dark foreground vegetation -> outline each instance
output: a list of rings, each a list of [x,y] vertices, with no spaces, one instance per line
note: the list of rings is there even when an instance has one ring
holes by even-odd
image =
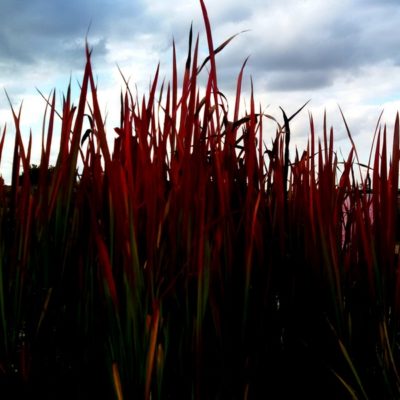
[[[355,179],[360,165],[354,144],[346,159],[339,161],[334,148],[334,134],[324,121],[323,132],[315,133],[311,116],[308,147],[290,159],[290,117],[283,113],[282,125],[257,109],[251,92],[248,110],[239,116],[243,67],[239,73],[233,114],[228,114],[224,96],[218,89],[215,56],[229,41],[214,50],[206,9],[201,1],[210,53],[207,59],[208,79],[204,93],[197,85],[198,74],[206,71],[198,59],[198,40],[190,39],[183,80],[179,92],[174,48],[172,84],[158,84],[158,69],[148,96],[138,101],[127,88],[121,99],[121,118],[112,150],[107,142],[104,121],[100,112],[88,49],[78,107],[73,106],[69,88],[60,112],[56,111],[55,92],[47,100],[47,115],[40,164],[31,171],[31,141],[23,145],[19,126],[21,115],[13,110],[15,125],[15,144],[11,187],[0,184],[0,398],[83,399],[95,398],[114,399],[289,399],[400,399],[399,358],[400,278],[398,270],[398,224],[399,118],[395,124],[392,144],[386,143],[386,129],[377,128],[365,181]],[[63,119],[56,165],[48,172],[55,117]],[[266,124],[276,124],[276,136],[268,139],[263,132]],[[1,151],[6,133],[4,128],[0,144]],[[83,136],[85,122],[91,124]],[[78,174],[78,161],[84,166]]]

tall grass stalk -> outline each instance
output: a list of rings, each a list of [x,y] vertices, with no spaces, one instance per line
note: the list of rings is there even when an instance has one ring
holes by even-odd
[[[112,149],[108,144],[104,120],[99,106],[88,44],[78,106],[72,105],[70,85],[57,112],[55,91],[47,99],[37,176],[31,167],[32,135],[24,145],[20,132],[21,111],[12,109],[15,131],[14,153],[11,185],[0,182],[0,385],[15,394],[54,398],[198,398],[258,398],[276,394],[289,399],[291,386],[308,398],[400,398],[399,359],[399,332],[400,312],[398,176],[399,162],[399,116],[395,122],[392,147],[388,150],[386,128],[377,128],[367,169],[369,180],[358,182],[355,177],[361,161],[343,115],[352,147],[345,160],[339,160],[334,147],[334,131],[328,128],[326,114],[321,135],[316,132],[311,114],[309,141],[302,154],[293,148],[294,160],[290,159],[291,122],[307,103],[289,118],[282,108],[283,121],[257,111],[251,82],[250,109],[240,116],[244,62],[238,74],[234,114],[229,115],[219,86],[215,57],[236,35],[215,48],[206,7],[200,0],[210,55],[200,64],[198,36],[194,44],[191,28],[182,84],[178,80],[175,44],[172,53],[172,82],[160,86],[158,66],[147,99],[134,98],[125,79],[126,89],[121,95],[121,117]],[[54,143],[54,119],[62,119],[59,144]],[[272,142],[265,135],[265,124],[277,126]],[[50,150],[58,145],[56,166],[50,167]],[[199,73],[206,73],[207,84],[203,90],[197,81]],[[0,142],[0,157],[7,130],[4,126]],[[86,117],[91,128],[82,132]]]

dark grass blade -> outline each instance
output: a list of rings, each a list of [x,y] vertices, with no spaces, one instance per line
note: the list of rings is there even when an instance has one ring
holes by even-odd
[[[220,52],[235,38],[239,35],[243,33],[250,31],[248,30],[244,30],[234,35],[233,35],[226,40],[220,45],[208,56],[205,59],[198,69],[196,74],[199,74],[207,63],[211,61],[211,57],[213,57]],[[203,4],[202,3],[203,14],[204,16],[204,12],[205,8],[203,8]]]

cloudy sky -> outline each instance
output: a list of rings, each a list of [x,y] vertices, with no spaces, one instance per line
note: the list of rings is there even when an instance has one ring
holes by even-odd
[[[395,0],[206,0],[216,45],[241,30],[249,30],[236,38],[217,58],[220,89],[229,96],[234,94],[237,75],[244,60],[250,55],[244,79],[244,89],[248,94],[251,75],[254,82],[256,100],[270,113],[281,119],[280,105],[290,114],[311,98],[309,105],[293,122],[293,135],[298,146],[304,146],[308,132],[308,112],[312,113],[320,130],[324,109],[328,112],[328,123],[333,126],[336,133],[336,148],[346,155],[348,142],[338,108],[339,104],[346,117],[363,161],[367,161],[375,126],[380,112],[384,110],[383,120],[391,130],[396,113],[400,106],[400,36],[398,30],[400,19],[400,3]],[[22,115],[24,135],[28,135],[31,126],[37,151],[33,153],[34,162],[40,148],[41,122],[46,103],[37,94],[36,87],[48,95],[53,87],[57,89],[59,108],[61,94],[66,91],[70,76],[73,83],[81,80],[85,61],[84,40],[89,26],[89,42],[93,49],[94,72],[97,77],[102,108],[108,112],[108,134],[113,137],[113,127],[118,125],[119,93],[123,84],[116,63],[133,85],[137,84],[140,95],[144,93],[159,61],[162,76],[171,77],[172,40],[175,39],[180,65],[184,66],[189,26],[193,20],[195,34],[200,33],[201,59],[207,55],[206,42],[199,0],[0,0],[0,7],[0,87],[6,89],[15,108],[24,100]],[[7,179],[11,164],[11,148],[13,132],[10,109],[4,91],[0,91],[0,129],[7,123],[8,135],[1,166],[2,175]],[[75,105],[79,93],[74,83]],[[271,136],[275,128],[270,124]]]

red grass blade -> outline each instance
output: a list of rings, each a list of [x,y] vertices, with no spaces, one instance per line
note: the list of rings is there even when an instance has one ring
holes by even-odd
[[[7,125],[5,124],[3,128],[3,131],[0,142],[0,164],[1,162],[2,155],[4,144],[5,138]]]
[[[103,240],[97,232],[96,238],[96,242],[99,255],[99,261],[102,267],[103,275],[109,291],[111,299],[116,307],[118,306],[118,301],[116,288],[113,275],[112,268],[107,248]]]
[[[150,395],[151,379],[153,374],[155,353],[157,342],[158,329],[159,325],[160,313],[158,302],[153,305],[153,313],[151,323],[151,327],[149,345],[147,359],[146,375],[145,394],[145,399],[148,400],[150,399]]]

